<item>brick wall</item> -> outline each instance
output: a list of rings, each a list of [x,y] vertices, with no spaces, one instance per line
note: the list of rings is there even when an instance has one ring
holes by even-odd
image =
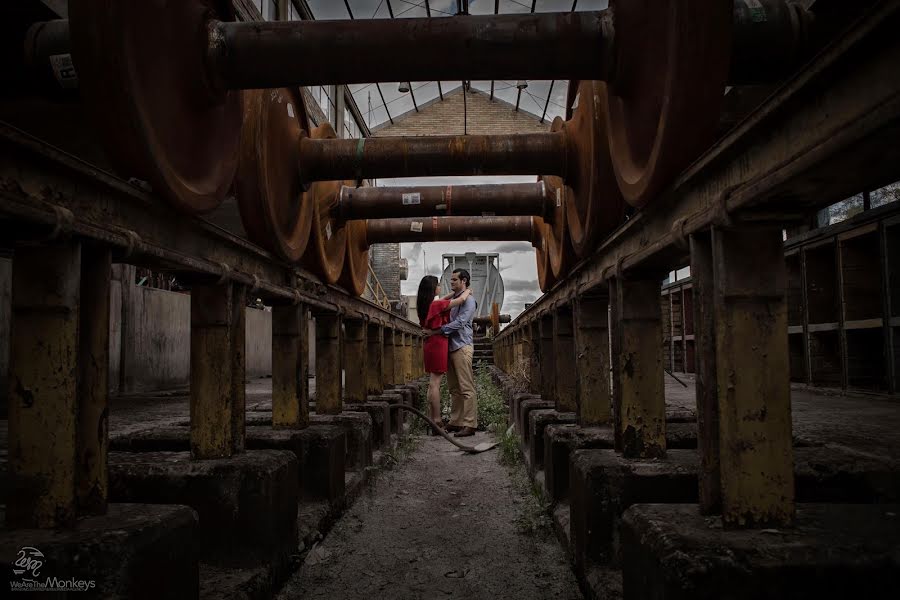
[[[400,244],[396,243],[389,244],[376,244],[371,247],[369,253],[370,263],[374,272],[392,303],[397,301],[401,298],[400,267]]]

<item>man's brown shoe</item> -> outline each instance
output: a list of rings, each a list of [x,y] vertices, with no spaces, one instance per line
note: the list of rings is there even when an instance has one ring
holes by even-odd
[[[458,432],[454,434],[454,437],[466,437],[473,436],[476,430],[471,427],[462,427]]]
[[[445,428],[445,431],[450,432],[457,432],[464,428],[463,427],[447,424]]]

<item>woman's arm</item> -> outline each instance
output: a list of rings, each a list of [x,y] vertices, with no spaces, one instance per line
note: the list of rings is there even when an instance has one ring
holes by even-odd
[[[471,294],[471,289],[467,288],[460,296],[456,298],[451,300],[448,306],[447,310],[460,305],[464,303],[468,298]]]

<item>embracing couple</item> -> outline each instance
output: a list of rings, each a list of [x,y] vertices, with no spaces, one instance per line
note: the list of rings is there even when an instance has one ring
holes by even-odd
[[[477,405],[472,362],[474,349],[472,322],[476,312],[477,304],[470,291],[471,276],[467,270],[457,269],[452,272],[450,280],[451,294],[437,299],[439,282],[436,276],[425,276],[420,282],[417,298],[417,313],[426,338],[423,348],[425,369],[429,374],[428,402],[432,420],[441,427],[440,387],[442,375],[446,372],[451,399],[451,417],[446,431],[455,432],[454,437],[466,437],[474,435],[477,425]]]

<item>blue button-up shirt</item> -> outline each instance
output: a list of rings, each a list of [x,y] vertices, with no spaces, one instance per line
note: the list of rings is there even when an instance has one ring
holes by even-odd
[[[462,305],[452,308],[450,314],[450,322],[441,327],[441,333],[449,337],[448,346],[449,353],[465,346],[473,344],[473,333],[472,322],[476,312],[477,304],[473,296],[471,294]],[[454,298],[459,296],[459,293],[454,295]]]

